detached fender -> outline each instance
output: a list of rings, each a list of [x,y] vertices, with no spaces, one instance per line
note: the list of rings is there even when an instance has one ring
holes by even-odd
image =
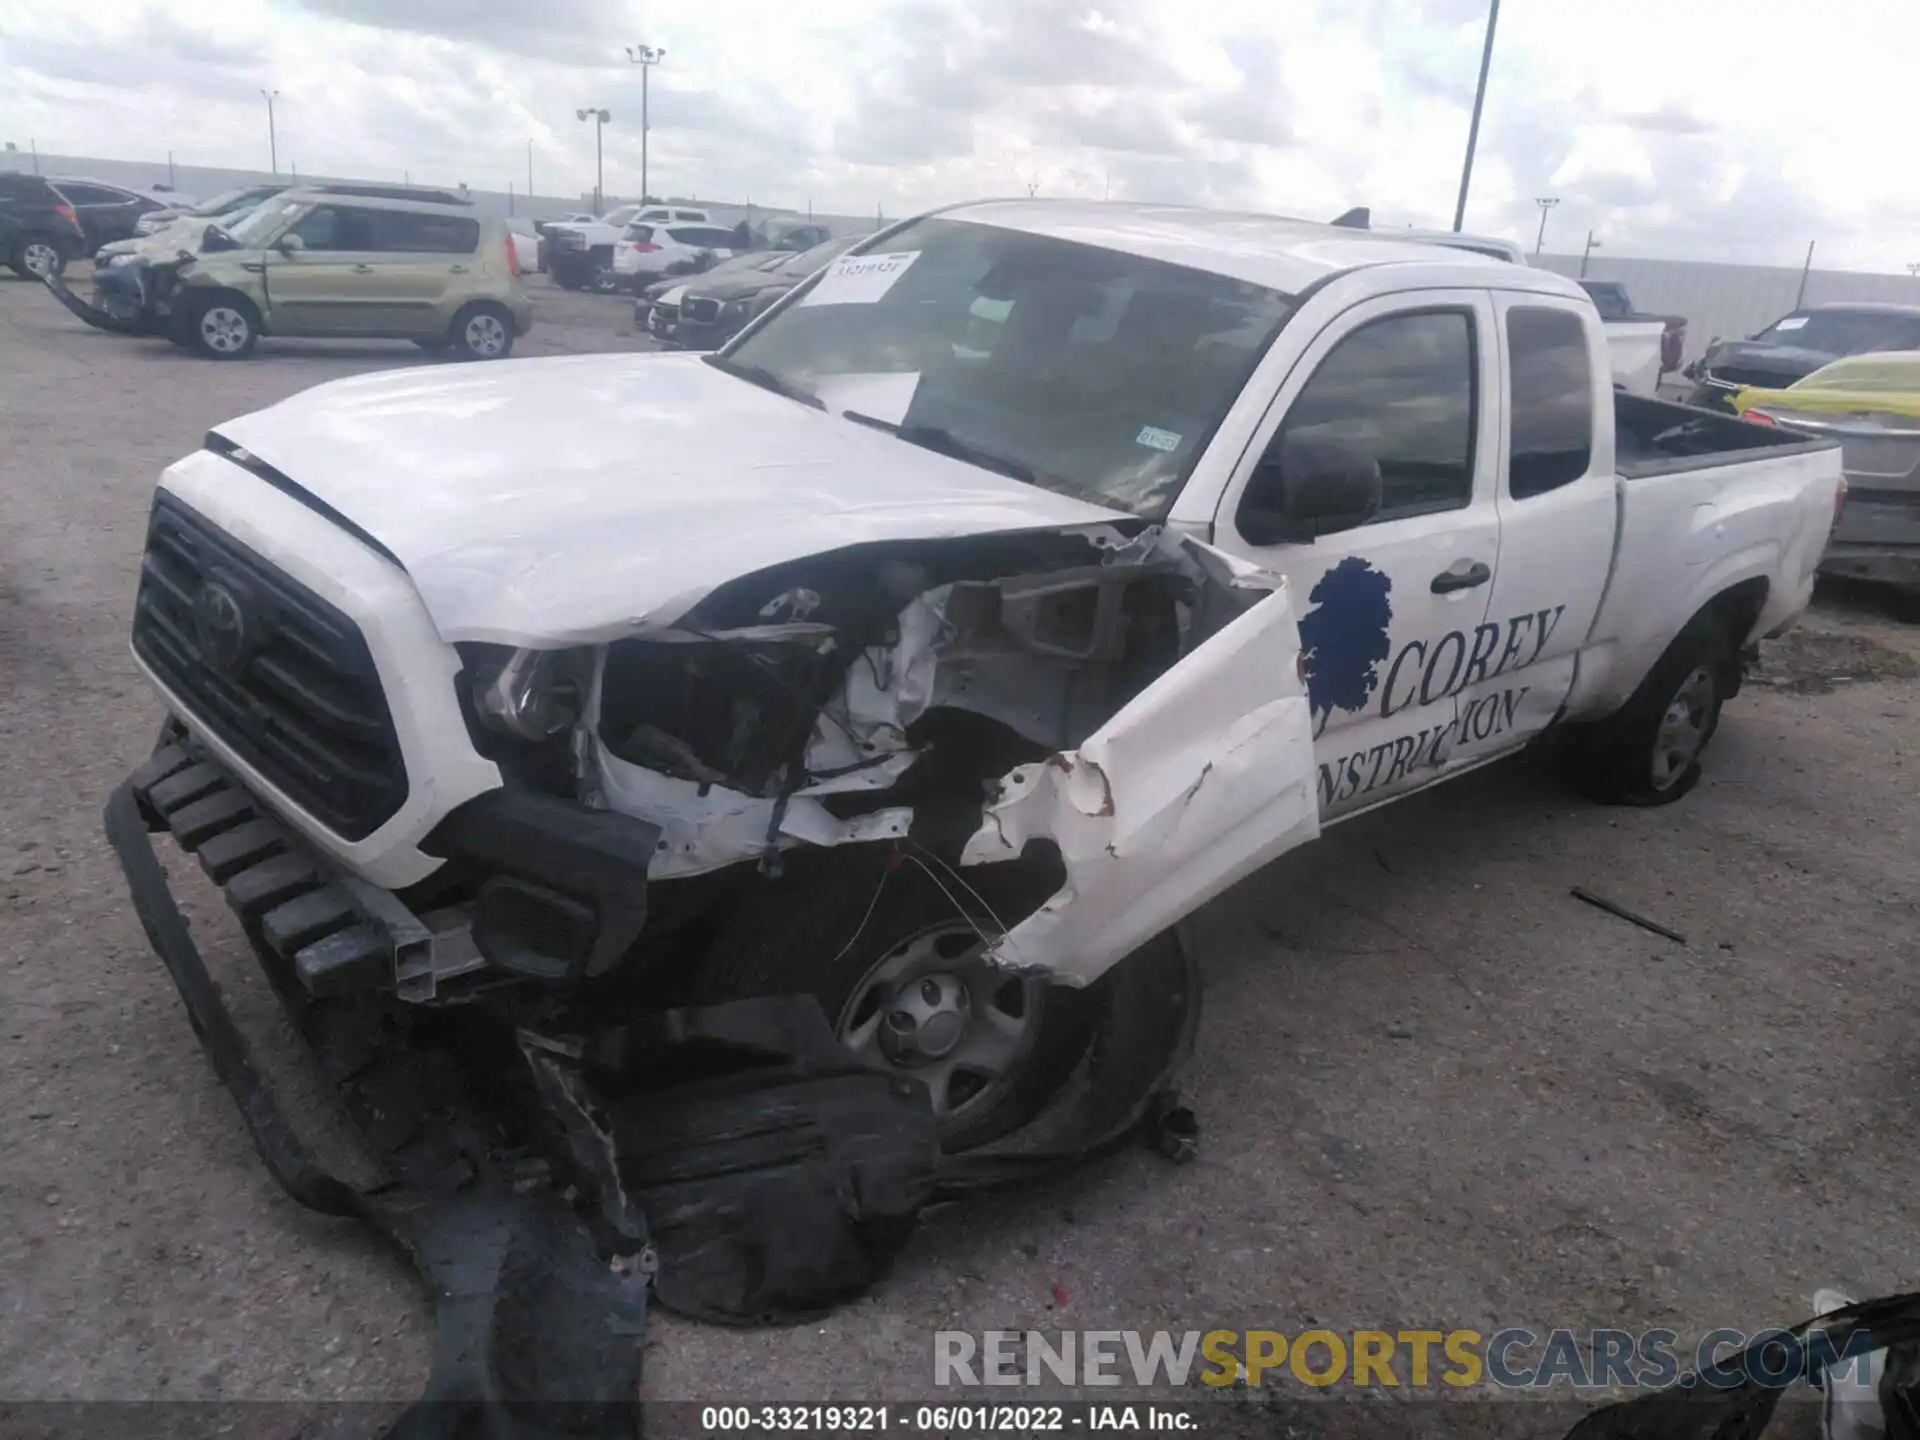
[[[1233,583],[1273,589],[1138,695],[1080,747],[1010,772],[963,852],[962,865],[1015,858],[1030,840],[1056,844],[1068,875],[1064,887],[998,943],[996,959],[1011,969],[1041,969],[1066,984],[1088,984],[1141,945],[1264,864],[1318,835],[1320,826],[1310,707],[1299,663],[1300,637],[1284,579],[1264,572],[1256,581],[1242,574]]]
[[[112,333],[132,335],[144,335],[152,332],[143,305],[141,316],[132,319],[115,316],[79,298],[65,284],[59,275],[49,274],[41,277],[46,287],[64,307],[88,325]]]

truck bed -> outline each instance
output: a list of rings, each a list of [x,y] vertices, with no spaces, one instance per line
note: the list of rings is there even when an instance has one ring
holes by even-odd
[[[1760,458],[1814,451],[1832,445],[1831,441],[1812,439],[1781,429],[1682,404],[1629,393],[1615,393],[1616,467],[1624,478],[1632,480]]]
[[[1831,525],[1841,474],[1838,446],[1671,402],[1616,393],[1616,533],[1607,590],[1591,633],[1596,641],[1566,711],[1573,719],[1610,715],[1625,700],[1690,617],[1715,598],[1741,587],[1755,609],[1734,642],[1742,647],[1798,614],[1810,597],[1814,574]]]

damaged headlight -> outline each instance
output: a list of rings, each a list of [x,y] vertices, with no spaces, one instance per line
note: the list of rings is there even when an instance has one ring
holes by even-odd
[[[546,740],[574,726],[580,718],[585,685],[573,652],[475,645],[466,647],[475,716],[482,725],[500,734],[528,741]]]

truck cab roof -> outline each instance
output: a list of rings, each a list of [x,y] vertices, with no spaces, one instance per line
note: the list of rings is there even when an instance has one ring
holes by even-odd
[[[1269,215],[1142,203],[1031,199],[973,202],[938,212],[945,218],[1000,226],[1103,247],[1246,281],[1294,298],[1349,273],[1382,266],[1431,267],[1432,277],[1405,273],[1395,276],[1397,284],[1474,284],[1582,299],[1583,291],[1563,277],[1459,246],[1410,240],[1399,234],[1374,232]]]

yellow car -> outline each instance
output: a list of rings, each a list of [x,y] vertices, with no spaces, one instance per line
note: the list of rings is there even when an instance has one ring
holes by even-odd
[[[258,207],[227,229],[211,226],[196,248],[169,251],[146,242],[136,257],[97,271],[91,304],[76,297],[56,277],[46,281],[65,306],[97,328],[128,334],[162,334],[212,359],[231,360],[249,355],[261,335],[408,340],[431,352],[446,350],[468,359],[504,359],[531,324],[531,306],[504,221],[476,215],[468,206],[291,190]]]
[[[1779,425],[1842,443],[1846,497],[1820,568],[1826,573],[1920,587],[1920,350],[1864,354],[1839,359],[1785,389],[1743,388],[1732,397],[1732,406],[1749,421]]]

